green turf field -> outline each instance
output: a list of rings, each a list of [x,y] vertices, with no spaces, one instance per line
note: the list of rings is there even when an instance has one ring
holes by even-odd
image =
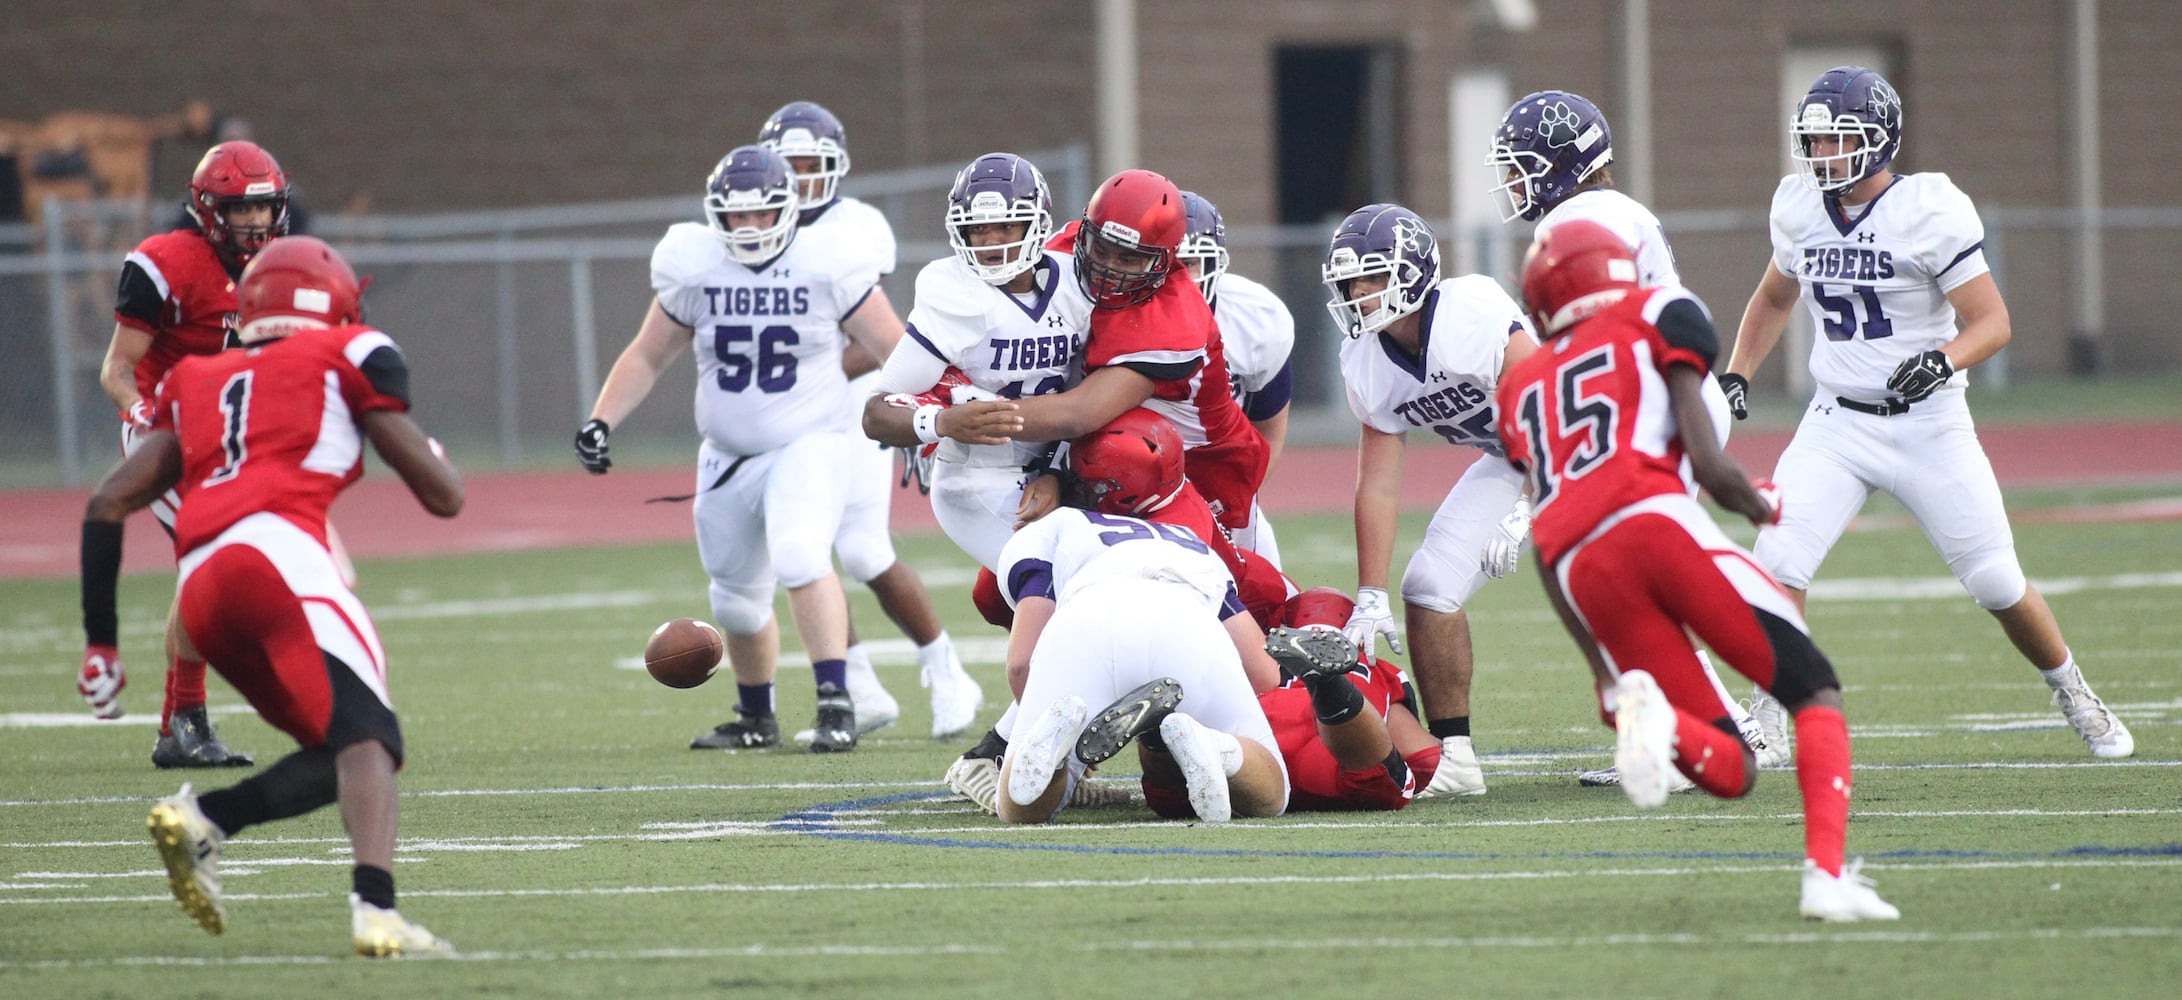
[[[2182,572],[2182,528],[2173,523],[2022,524],[2017,537],[2097,688],[2135,728],[2136,759],[2094,763],[1986,616],[1957,592],[1919,534],[1883,517],[1838,548],[1813,599],[1814,630],[1843,672],[1860,771],[1849,844],[1905,918],[1897,924],[1820,927],[1796,919],[1799,799],[1791,775],[1770,772],[1742,802],[1678,795],[1658,813],[1638,815],[1618,791],[1578,788],[1572,773],[1604,762],[1610,737],[1591,709],[1586,674],[1526,570],[1477,600],[1477,732],[1491,794],[1384,815],[1305,815],[1208,827],[1154,821],[1141,807],[1071,812],[1054,828],[1008,829],[938,790],[937,777],[966,742],[936,744],[908,656],[884,657],[879,672],[905,705],[904,719],[851,755],[691,753],[686,739],[729,715],[730,684],[672,692],[625,663],[659,620],[704,613],[703,579],[688,545],[365,563],[361,590],[386,638],[412,756],[405,783],[401,908],[463,949],[464,962],[374,965],[347,957],[345,841],[334,812],[250,831],[228,845],[229,932],[207,938],[169,900],[142,823],[150,799],[178,783],[146,761],[159,699],[156,628],[172,587],[164,575],[125,579],[122,609],[132,725],[26,727],[39,713],[82,714],[67,674],[81,647],[73,581],[0,585],[0,994],[10,996],[302,996],[314,991],[412,996],[961,995],[1915,996],[2169,996],[2182,969]],[[938,537],[904,540],[989,692],[1001,691],[995,632],[972,621],[965,559]],[[1345,518],[1281,521],[1289,567],[1308,582],[1351,583]],[[271,760],[287,742],[250,714],[216,715],[229,743]],[[2016,496],[2017,510],[2158,495],[2110,491]],[[784,724],[807,724],[808,676],[788,668],[781,694]],[[859,591],[859,620],[875,638],[900,641]],[[238,700],[215,681],[215,712]]]

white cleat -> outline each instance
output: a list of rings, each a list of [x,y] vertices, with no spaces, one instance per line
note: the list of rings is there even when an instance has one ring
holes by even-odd
[[[1621,674],[1617,686],[1615,765],[1624,791],[1639,809],[1655,809],[1664,804],[1673,787],[1671,776],[1678,773],[1673,761],[1676,720],[1675,710],[1648,671],[1632,670]]]
[[[421,925],[409,921],[396,910],[380,908],[362,901],[351,893],[352,923],[352,941],[358,956],[370,958],[427,958],[450,957],[455,954],[453,947]]]
[[[1746,731],[1742,735],[1755,753],[1757,766],[1762,769],[1793,767],[1794,756],[1791,717],[1784,705],[1763,688],[1754,688],[1747,704],[1750,714],[1756,725],[1756,734]]]
[[[1439,763],[1430,782],[1416,797],[1420,799],[1484,795],[1488,789],[1470,736],[1450,736],[1442,740],[1442,751]]]
[[[1232,820],[1232,806],[1227,772],[1223,756],[1200,723],[1181,712],[1172,712],[1160,722],[1160,731],[1164,744],[1183,774],[1190,803],[1200,820],[1207,823],[1223,823]]]
[[[1869,920],[1898,920],[1899,910],[1878,896],[1871,880],[1860,873],[1861,860],[1846,863],[1839,876],[1829,875],[1816,868],[1815,863],[1807,859],[1802,870],[1800,913],[1805,919],[1832,922],[1851,922]]]
[[[1080,697],[1068,695],[1053,704],[1030,728],[1027,734],[1011,745],[1012,766],[1007,784],[1009,797],[1018,806],[1030,806],[1045,793],[1056,775],[1065,765],[1084,726],[1088,710]]]
[[[201,812],[190,784],[185,783],[175,795],[160,799],[151,810],[146,825],[167,870],[170,889],[181,909],[210,934],[219,935],[224,931],[224,911],[219,864],[225,835]]]
[[[959,658],[950,644],[947,648],[945,658],[923,663],[920,682],[929,690],[933,718],[932,735],[934,739],[949,739],[966,732],[973,725],[977,712],[985,705],[981,687],[963,668]]]
[[[2085,742],[2095,757],[2108,759],[2131,757],[2134,752],[2133,736],[2121,721],[2091,689],[2079,671],[2072,671],[2066,682],[2052,688],[2052,703],[2061,709],[2070,725]]]
[[[998,816],[997,802],[1000,768],[998,761],[982,757],[959,757],[951,764],[944,777],[947,788],[978,806],[986,812]],[[1079,796],[1081,791],[1088,783],[1079,784]]]
[[[900,705],[880,681],[868,659],[850,659],[847,671],[847,689],[856,714],[856,732],[860,737],[892,725],[900,716]]]

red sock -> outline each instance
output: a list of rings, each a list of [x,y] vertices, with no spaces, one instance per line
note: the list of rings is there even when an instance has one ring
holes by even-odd
[[[206,704],[206,663],[200,660],[187,660],[177,657],[172,659],[166,680],[165,699],[162,710],[160,736],[171,735],[170,720],[176,711]]]
[[[1851,752],[1845,720],[1839,709],[1810,705],[1795,714],[1795,745],[1797,778],[1804,801],[1807,857],[1826,874],[1839,875],[1844,860],[1846,827],[1851,790]]]
[[[1705,791],[1717,797],[1736,798],[1746,793],[1747,777],[1744,762],[1744,746],[1738,737],[1731,736],[1717,727],[1677,708],[1677,747],[1675,764],[1683,774]]]

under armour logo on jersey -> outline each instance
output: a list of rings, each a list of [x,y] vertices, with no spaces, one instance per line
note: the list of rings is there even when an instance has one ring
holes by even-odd
[[[776,268],[771,273],[771,277],[778,279],[787,279],[790,275],[790,271],[786,268]]]
[[[1431,380],[1435,382],[1445,382],[1450,378],[1446,372],[1436,371],[1431,374]]]
[[[1867,232],[1860,232],[1856,234],[1856,238],[1859,243],[1874,243],[1877,237],[1875,233]]]
[[[1047,316],[1046,323],[1049,327],[1056,328],[1060,328],[1064,326],[1065,322],[1061,316],[1057,315]]]

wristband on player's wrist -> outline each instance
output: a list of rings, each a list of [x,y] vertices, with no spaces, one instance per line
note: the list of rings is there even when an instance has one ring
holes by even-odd
[[[935,444],[941,442],[942,436],[937,429],[937,421],[940,413],[946,408],[936,404],[925,404],[916,408],[912,415],[912,427],[919,441],[926,444]]]

